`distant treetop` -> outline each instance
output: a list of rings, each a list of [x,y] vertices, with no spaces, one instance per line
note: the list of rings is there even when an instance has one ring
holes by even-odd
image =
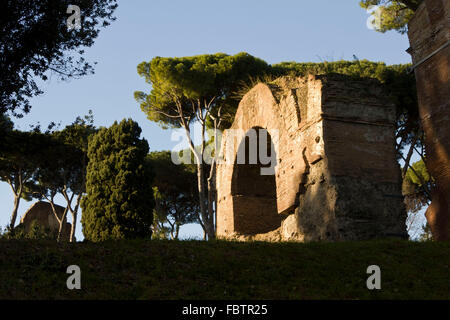
[[[407,25],[408,23],[423,0],[363,0],[359,2],[362,8],[370,10],[372,6],[378,6],[380,11],[373,10],[371,14],[378,20],[376,30],[383,33],[390,30],[396,30],[401,33],[405,33],[407,30]]]

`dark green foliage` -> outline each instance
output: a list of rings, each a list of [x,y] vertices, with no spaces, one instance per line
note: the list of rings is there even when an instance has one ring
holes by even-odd
[[[146,160],[148,164],[155,171],[154,188],[155,202],[156,202],[153,226],[156,238],[166,238],[177,239],[179,234],[179,228],[185,224],[199,222],[199,202],[197,181],[196,166],[183,164],[177,165],[172,162],[170,150],[169,151],[153,152],[148,155]]]
[[[433,239],[431,228],[429,224],[427,223],[423,226],[422,227],[422,233],[419,240],[422,241],[432,241]]]
[[[407,211],[413,212],[417,212],[425,206],[429,205],[431,201],[431,197],[429,193],[434,187],[434,181],[428,172],[426,168],[425,164],[423,160],[419,160],[413,164],[407,171],[404,179],[403,184],[402,190],[405,197],[405,202]]]
[[[11,240],[23,240],[27,239],[32,240],[56,240],[58,235],[58,231],[47,228],[39,225],[38,221],[34,220],[31,224],[28,231],[27,231],[23,225],[19,225],[12,230],[6,230],[3,234],[0,229],[0,239]]]
[[[53,132],[51,136],[53,143],[53,147],[49,148],[51,153],[47,154],[49,160],[42,165],[40,178],[46,177],[51,186],[53,183],[52,191],[62,193],[64,192],[79,195],[85,192],[85,178],[86,174],[88,143],[88,138],[96,132],[93,122],[92,114],[91,112],[83,119],[79,117],[71,124],[67,126],[62,130]]]
[[[73,240],[76,224],[76,217],[81,197],[85,191],[85,184],[87,160],[87,144],[88,138],[95,130],[93,126],[88,124],[78,118],[75,122],[62,130],[46,134],[49,138],[49,140],[35,176],[31,187],[34,191],[33,196],[41,200],[44,199],[53,204],[55,197],[59,194],[64,197],[66,210],[62,219],[58,219],[60,224],[60,230],[62,233],[63,223],[67,214],[72,213],[72,227],[70,240]],[[75,206],[72,204],[75,200]]]
[[[21,185],[24,186],[26,182],[32,179],[41,161],[43,160],[42,151],[46,149],[46,146],[49,140],[43,134],[34,132],[22,132],[17,130],[7,131],[6,136],[3,136],[5,144],[0,151],[0,180],[7,182],[13,185],[15,189],[19,189]]]
[[[85,119],[77,118],[75,122],[60,131],[51,131],[54,126],[50,125],[46,132],[41,132],[40,126],[36,126],[32,132],[24,132],[15,130],[6,122],[3,138],[5,144],[0,150],[0,179],[10,184],[14,194],[14,208],[11,219],[10,228],[14,226],[21,197],[27,200],[34,198],[51,202],[58,193],[66,198],[69,211],[76,214],[80,198],[85,189],[85,174],[87,163],[87,146],[88,136],[95,132],[92,122],[92,114],[88,114]],[[71,202],[75,198],[75,209]]]
[[[86,189],[87,195],[83,197],[81,205],[83,212],[82,218],[83,232],[86,240],[99,241],[110,239],[150,238],[154,203],[152,185],[153,175],[145,161],[149,148],[146,139],[140,139],[141,129],[137,123],[130,119],[123,120],[119,123],[115,122],[110,128],[102,128],[89,141],[88,155],[89,161],[87,170]]]
[[[81,76],[93,72],[92,65],[84,60],[82,47],[91,47],[99,33],[100,27],[104,27],[114,20],[113,13],[117,6],[116,0],[13,0],[0,1],[0,10],[2,17],[0,21],[0,113],[10,111],[20,117],[22,111],[27,113],[30,109],[29,97],[42,93],[36,82],[37,77],[47,81],[47,71],[54,72],[63,79]],[[70,15],[66,12],[69,4],[79,6],[82,12],[82,28],[77,31],[68,31],[66,21]]]
[[[9,228],[14,228],[18,210],[21,198],[30,201],[35,190],[33,182],[40,167],[46,162],[51,162],[51,140],[48,135],[37,132],[23,132],[16,130],[11,130],[11,126],[7,129],[2,136],[3,145],[0,151],[0,180],[9,184],[14,196],[14,205]]]
[[[36,197],[40,199],[43,197],[51,197],[62,192],[64,188],[71,190],[77,190],[81,188],[80,184],[83,178],[82,163],[84,156],[83,151],[67,143],[63,140],[61,131],[48,136],[48,143],[45,150],[46,152],[43,156],[34,179],[35,184],[33,188],[36,189]]]
[[[246,53],[240,53],[232,56],[221,53],[178,58],[155,57],[149,62],[143,62],[137,66],[138,74],[145,78],[146,82],[152,85],[152,89],[149,94],[139,91],[135,93],[135,98],[140,104],[142,111],[147,114],[149,120],[159,123],[164,127],[171,126],[180,127],[179,119],[174,117],[179,114],[174,100],[178,100],[181,105],[185,117],[193,116],[193,105],[199,103],[204,104],[215,98],[213,102],[213,111],[222,106],[222,114],[227,114],[229,109],[235,109],[239,102],[233,94],[238,88],[243,80],[247,80],[251,76],[260,76],[270,71],[267,63]],[[168,114],[171,118],[161,113],[161,112]]]
[[[0,140],[1,141],[3,140],[4,136],[8,131],[12,131],[14,127],[14,123],[11,120],[6,114],[0,113],[0,133],[2,137],[2,140]]]
[[[82,118],[78,116],[75,121],[71,124],[67,126],[62,130],[54,133],[54,136],[59,139],[62,143],[74,146],[79,150],[83,152],[87,153],[88,145],[88,138],[97,131],[93,124],[93,115],[91,109],[88,114]]]
[[[37,132],[24,132],[16,130],[9,130],[2,138],[4,139],[5,143],[3,147],[0,151],[0,169],[2,172],[0,178],[8,179],[8,175],[13,180],[15,179],[10,175],[20,171],[30,177],[31,177],[40,160],[38,157],[41,153],[40,151],[45,148],[49,141],[48,137],[41,133]]]

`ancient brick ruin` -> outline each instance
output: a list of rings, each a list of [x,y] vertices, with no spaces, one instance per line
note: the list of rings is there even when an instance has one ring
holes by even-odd
[[[388,99],[381,86],[376,80],[368,79],[357,80],[341,75],[324,75],[301,78],[282,77],[268,85],[260,83],[244,96],[239,106],[232,127],[223,133],[221,154],[223,158],[217,169],[217,234],[219,238],[308,241],[315,240],[357,240],[381,237],[407,237],[405,221],[406,217],[401,190],[401,176],[396,158],[394,129],[395,107]],[[256,151],[273,148],[270,157],[275,167],[260,159],[252,162],[249,151],[253,148],[250,141],[256,141]],[[267,146],[261,145],[259,137],[267,134],[268,138]],[[244,163],[237,161],[242,154],[246,155]]]
[[[34,221],[40,226],[48,229],[55,232],[59,231],[59,223],[55,216],[51,207],[50,203],[42,201],[38,201],[31,206],[24,214],[20,221],[20,226],[24,226],[26,232],[29,231]],[[70,238],[71,224],[67,222],[65,217],[64,219],[62,233],[61,238],[68,241]],[[65,208],[55,204],[55,208],[59,219],[61,219],[64,213]]]
[[[408,51],[412,57],[417,85],[420,119],[425,135],[426,164],[428,170],[435,180],[436,186],[432,192],[432,201],[426,212],[427,220],[431,228],[434,240],[450,240],[450,0],[427,0],[422,2],[409,24],[408,33],[411,46]]]

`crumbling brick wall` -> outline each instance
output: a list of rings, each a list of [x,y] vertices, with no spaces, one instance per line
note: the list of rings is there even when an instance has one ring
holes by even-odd
[[[283,77],[268,85],[260,83],[244,96],[237,111],[233,125],[223,133],[221,154],[223,158],[217,168],[217,236],[224,238],[275,240],[355,240],[389,236],[406,237],[406,214],[401,193],[401,180],[399,167],[395,155],[395,138],[394,133],[395,107],[390,103],[378,81],[368,79],[356,80],[340,75],[327,75],[302,78]],[[258,168],[269,167],[263,164],[238,163],[238,152],[244,143],[246,134],[256,128],[266,130],[275,151],[271,155],[275,165],[273,175],[258,177]]]
[[[437,240],[450,240],[450,44],[450,0],[427,0],[422,2],[409,24],[408,34],[410,42],[410,48],[407,52],[411,53],[415,71],[417,86],[420,118],[425,135],[426,166],[435,180],[436,186],[432,193],[432,202],[426,213],[427,219],[432,229],[433,237]]]

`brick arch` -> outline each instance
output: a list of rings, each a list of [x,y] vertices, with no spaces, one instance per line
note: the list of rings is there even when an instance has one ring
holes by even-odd
[[[240,103],[235,116],[235,120],[229,129],[241,129],[245,132],[254,127],[265,128],[274,138],[276,135],[274,130],[287,134],[295,132],[300,122],[300,113],[298,105],[293,94],[286,98],[290,101],[283,101],[283,106],[277,99],[274,93],[278,88],[274,85],[271,87],[263,83],[259,83],[245,95]],[[276,144],[276,149],[278,149],[278,141],[274,141]]]
[[[233,218],[235,231],[242,234],[256,234],[270,232],[280,227],[281,223],[281,219],[277,209],[277,194],[276,177],[274,173],[274,168],[277,164],[277,156],[271,136],[266,129],[259,127],[252,127],[240,141],[237,154],[234,160],[231,185],[231,195],[233,198]]]

